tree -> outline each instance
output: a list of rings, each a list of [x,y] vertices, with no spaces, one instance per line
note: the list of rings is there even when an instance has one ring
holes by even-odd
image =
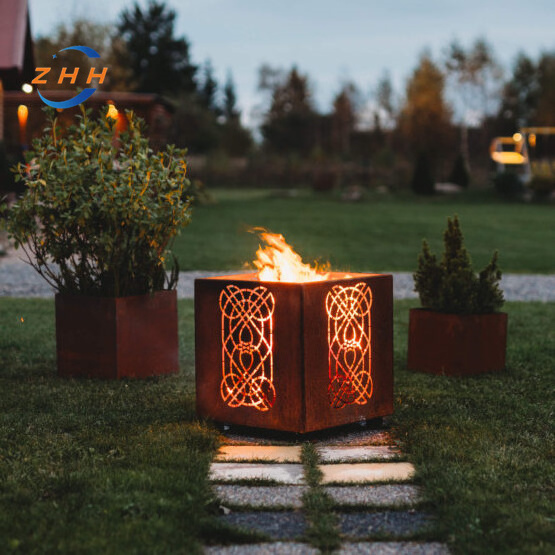
[[[522,125],[531,124],[535,117],[539,95],[539,87],[537,69],[536,65],[525,53],[520,52],[517,57],[513,66],[512,75],[511,79],[505,84],[503,91],[502,99],[499,112],[499,118],[505,122],[502,133],[512,133]]]
[[[429,54],[425,53],[421,56],[418,67],[414,71],[407,84],[406,97],[399,117],[399,130],[413,153],[425,153],[432,158],[432,162],[441,154],[445,153],[449,147],[451,135],[451,110],[444,98],[445,78],[439,67],[434,63]]]
[[[218,115],[221,113],[220,109],[217,103],[218,84],[214,76],[214,71],[210,60],[207,60],[204,64],[202,70],[202,80],[198,89],[198,93],[202,103],[208,110]]]
[[[555,125],[555,52],[542,54],[538,63],[538,81],[539,95],[537,107],[536,120],[537,124],[547,126],[551,126]]]
[[[191,92],[196,91],[195,75],[197,68],[190,63],[189,44],[185,37],[174,38],[174,24],[177,12],[168,8],[165,4],[150,0],[144,12],[136,2],[131,10],[126,9],[121,13],[118,25],[118,30],[127,47],[127,58],[136,84],[135,90],[143,92],[168,93]]]
[[[240,114],[238,110],[236,105],[237,99],[235,89],[235,87],[231,73],[230,71],[227,76],[226,82],[223,89],[224,96],[222,109],[222,113],[228,123],[239,119]]]
[[[332,149],[336,152],[340,152],[346,155],[350,150],[350,143],[351,135],[355,128],[357,121],[357,114],[359,107],[359,94],[354,83],[345,83],[333,101],[333,110],[331,119],[332,127]]]
[[[492,47],[482,38],[477,38],[472,47],[465,50],[458,41],[454,41],[449,45],[445,59],[445,66],[448,75],[454,82],[456,94],[462,103],[463,113],[460,119],[461,133],[461,151],[467,164],[469,164],[468,147],[468,134],[467,129],[470,113],[477,115],[484,121],[491,111],[491,100],[498,97],[498,90],[502,75],[501,67],[497,61]]]
[[[268,66],[263,66],[260,71],[260,90],[271,90],[271,105],[265,117],[262,127],[262,133],[269,148],[281,153],[294,152],[307,155],[314,145],[316,112],[313,107],[310,89],[307,76],[301,74],[295,66],[284,78],[280,78],[279,70],[269,70]]]
[[[390,76],[386,71],[379,81],[374,95],[376,102],[375,120],[376,128],[380,129],[386,126],[391,126],[394,124],[396,117],[396,111],[393,87]]]

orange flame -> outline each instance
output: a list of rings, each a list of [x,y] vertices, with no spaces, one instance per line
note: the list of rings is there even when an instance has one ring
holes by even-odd
[[[267,245],[264,247],[260,246],[256,253],[257,259],[253,262],[258,270],[258,277],[260,281],[302,282],[322,281],[328,279],[328,274],[323,273],[307,264],[304,264],[300,255],[293,250],[287,243],[282,235],[268,232],[257,228],[253,230],[259,233],[260,238]]]

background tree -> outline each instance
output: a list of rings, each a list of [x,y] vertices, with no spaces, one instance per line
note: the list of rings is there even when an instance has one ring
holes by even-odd
[[[174,38],[174,27],[176,12],[168,8],[165,4],[151,0],[144,11],[136,2],[132,9],[126,9],[121,13],[117,28],[127,47],[126,60],[130,66],[135,84],[135,90],[142,92],[169,93],[187,93],[196,91],[195,74],[197,68],[191,63],[189,53],[189,44],[185,37]]]
[[[393,86],[391,80],[389,73],[385,72],[379,80],[374,94],[376,106],[374,114],[374,122],[377,129],[381,129],[395,125],[397,115],[396,110]]]
[[[470,48],[466,49],[456,40],[449,45],[445,58],[445,66],[448,75],[453,82],[455,95],[461,103],[463,112],[460,118],[461,138],[461,151],[467,165],[469,165],[468,138],[468,121],[472,113],[474,118],[479,117],[484,125],[492,107],[492,98],[497,98],[502,75],[501,67],[497,61],[492,47],[488,44],[484,38],[478,38]]]
[[[203,105],[210,111],[217,115],[222,114],[219,106],[217,97],[218,89],[218,84],[214,76],[214,71],[210,60],[207,60],[202,67],[202,76],[198,88],[198,94]]]
[[[223,92],[223,96],[222,113],[227,123],[237,120],[239,118],[240,114],[237,108],[237,98],[235,90],[235,85],[230,71],[228,73]]]
[[[279,75],[277,72],[271,75],[276,80],[268,81],[269,72],[263,67],[260,72],[260,89],[271,88],[271,104],[269,110],[265,116],[261,130],[267,146],[272,150],[280,153],[295,152],[307,155],[315,144],[316,126],[316,114],[313,106],[310,88],[307,75],[302,75],[294,66],[284,79],[275,78]]]
[[[350,150],[351,137],[357,123],[360,104],[360,95],[355,84],[350,82],[343,85],[333,102],[333,109],[331,117],[331,142],[332,150],[337,153],[348,154]]]
[[[449,150],[452,135],[451,118],[452,113],[444,98],[445,86],[445,78],[439,67],[434,63],[429,54],[425,53],[421,57],[418,65],[407,84],[406,95],[399,119],[399,130],[413,155],[422,152],[426,153],[434,163],[441,154],[445,154]]]

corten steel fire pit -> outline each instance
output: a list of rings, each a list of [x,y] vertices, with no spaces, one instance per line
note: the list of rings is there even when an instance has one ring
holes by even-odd
[[[393,412],[392,276],[383,274],[348,274],[332,272],[324,280],[296,283],[260,280],[256,273],[197,279],[195,283],[196,370],[197,411],[199,415],[224,423],[303,433],[385,416]]]

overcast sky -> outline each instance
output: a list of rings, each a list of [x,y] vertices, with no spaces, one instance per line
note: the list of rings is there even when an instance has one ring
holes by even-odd
[[[370,95],[384,71],[389,71],[397,92],[401,92],[422,51],[428,47],[437,59],[451,40],[457,38],[467,47],[479,36],[484,36],[491,44],[500,60],[508,69],[520,49],[535,58],[541,51],[555,50],[555,0],[547,0],[292,0],[171,0],[166,3],[177,12],[176,35],[185,35],[191,44],[192,61],[198,64],[210,58],[218,79],[223,82],[228,71],[232,72],[236,84],[240,106],[247,115],[263,99],[257,91],[257,69],[264,63],[288,69],[294,64],[310,75],[318,107],[327,111],[342,81],[354,80],[365,95]],[[59,21],[68,22],[75,18],[85,18],[100,22],[114,22],[123,8],[133,5],[130,0],[29,0],[33,36],[50,33]],[[143,6],[147,3],[143,0],[138,3]]]

